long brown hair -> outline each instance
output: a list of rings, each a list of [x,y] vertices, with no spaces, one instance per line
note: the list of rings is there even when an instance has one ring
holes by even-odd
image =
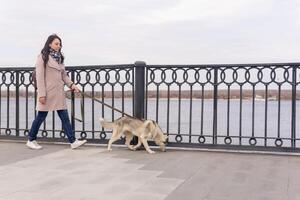
[[[41,51],[42,57],[44,61],[44,67],[46,67],[46,65],[48,62],[49,61],[50,47],[49,45],[53,42],[54,39],[58,39],[60,42],[62,48],[62,43],[61,39],[58,35],[54,34],[53,34],[48,37],[46,42],[42,50]],[[64,57],[61,51],[61,47],[59,50],[59,52],[60,52],[62,56],[61,57],[61,63],[65,62],[64,61]]]

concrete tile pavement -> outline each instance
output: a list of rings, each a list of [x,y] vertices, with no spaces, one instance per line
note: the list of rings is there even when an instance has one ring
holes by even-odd
[[[81,199],[136,199],[199,200],[230,200],[234,199],[265,200],[300,200],[300,156],[288,156],[210,152],[198,151],[182,151],[170,150],[164,153],[158,152],[151,156],[144,151],[133,152],[123,148],[114,147],[112,152],[107,152],[104,147],[94,146],[86,146],[76,150],[71,150],[67,145],[44,145],[43,151],[35,151],[27,149],[23,143],[5,142],[0,142],[0,200],[27,199]]]
[[[23,143],[11,143],[8,145],[5,143],[0,143],[0,145],[13,149],[15,145],[23,151],[29,151],[33,154],[37,152],[41,155],[30,158],[26,156],[22,158],[18,154],[19,160],[15,160],[6,164],[3,160],[0,169],[0,199],[6,199],[10,200],[17,199],[27,200],[38,199],[113,199],[129,199],[139,198],[140,195],[144,195],[148,198],[163,199],[184,180],[174,179],[176,178],[163,178],[158,176],[163,171],[151,170],[141,170],[142,164],[129,163],[130,159],[124,158],[116,157],[114,153],[108,153],[104,148],[94,147],[84,147],[78,150],[74,150],[63,148],[58,151],[55,146],[52,153],[49,149],[47,154],[41,154],[40,152],[27,149],[22,149]],[[157,184],[161,186],[164,191],[154,192],[148,185]],[[44,149],[53,147],[46,145]],[[150,156],[146,152],[144,156]],[[136,153],[128,151],[126,153]]]

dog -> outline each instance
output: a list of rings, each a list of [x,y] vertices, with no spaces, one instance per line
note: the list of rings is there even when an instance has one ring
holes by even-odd
[[[112,143],[120,139],[124,134],[125,138],[125,143],[130,150],[135,150],[143,144],[147,152],[151,154],[156,152],[151,150],[148,144],[147,140],[153,139],[156,144],[160,146],[161,151],[165,151],[165,144],[167,140],[168,136],[164,135],[162,130],[156,122],[152,120],[142,120],[136,119],[132,117],[125,116],[117,119],[113,122],[107,122],[104,118],[99,118],[101,124],[104,128],[108,129],[112,129],[112,136],[108,144],[108,150],[111,151]],[[129,144],[135,135],[138,137],[138,143],[134,146]]]

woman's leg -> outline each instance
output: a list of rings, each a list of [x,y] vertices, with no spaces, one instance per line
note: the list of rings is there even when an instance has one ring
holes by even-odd
[[[57,110],[57,112],[61,120],[64,131],[66,134],[70,143],[72,143],[76,140],[74,131],[73,131],[70,121],[68,113],[69,112],[65,109],[66,110]]]
[[[48,113],[48,111],[38,111],[37,117],[35,118],[33,122],[29,133],[29,138],[28,136],[29,141],[33,141],[37,139],[37,137],[38,131],[41,125],[44,121]]]

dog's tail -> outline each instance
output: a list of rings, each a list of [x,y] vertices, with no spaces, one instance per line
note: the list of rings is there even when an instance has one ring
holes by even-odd
[[[105,119],[100,117],[99,120],[101,124],[102,127],[109,129],[113,129],[114,123],[113,122],[109,122],[105,121]]]

